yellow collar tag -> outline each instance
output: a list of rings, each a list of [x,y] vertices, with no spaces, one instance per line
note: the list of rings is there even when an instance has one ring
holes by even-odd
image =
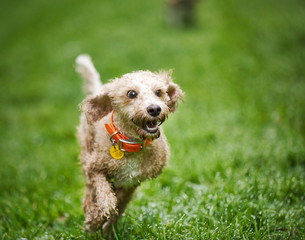
[[[115,159],[119,159],[118,160],[122,158],[124,156],[124,152],[123,151],[119,149],[118,145],[113,145],[110,150],[110,152],[111,156]]]

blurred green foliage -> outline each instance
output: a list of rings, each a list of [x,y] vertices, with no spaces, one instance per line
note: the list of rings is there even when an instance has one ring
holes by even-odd
[[[305,220],[305,149],[304,145],[305,129],[305,31],[304,26],[305,4],[300,0],[262,0],[252,1],[230,0],[202,1],[197,8],[198,25],[191,29],[172,29],[165,24],[166,7],[164,1],[95,1],[70,1],[13,1],[3,0],[0,4],[0,229],[0,239],[99,239],[100,233],[89,236],[82,231],[83,217],[81,205],[85,183],[78,160],[79,149],[75,137],[79,114],[78,105],[84,96],[81,90],[81,81],[74,71],[74,58],[81,53],[87,53],[92,56],[104,82],[127,72],[143,69],[156,70],[173,68],[176,81],[187,94],[178,111],[163,125],[172,149],[170,163],[159,179],[143,183],[119,224],[117,234],[119,239],[298,239],[305,238],[304,224]]]

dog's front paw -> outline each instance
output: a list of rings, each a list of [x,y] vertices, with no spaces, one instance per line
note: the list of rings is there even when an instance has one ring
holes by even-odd
[[[86,232],[92,233],[96,231],[101,228],[104,223],[107,219],[107,218],[105,215],[100,209],[96,208],[91,208],[86,214],[86,216],[84,224],[85,225],[84,228]]]
[[[91,234],[95,232],[101,228],[102,224],[98,223],[99,222],[89,220],[89,221],[86,220],[84,224],[84,230],[87,232]]]
[[[116,214],[116,213],[115,209],[113,212],[106,211],[106,212],[101,209],[97,207],[95,207],[87,211],[85,220],[84,225],[85,225],[84,228],[86,232],[92,233],[102,228],[104,223],[112,216]]]

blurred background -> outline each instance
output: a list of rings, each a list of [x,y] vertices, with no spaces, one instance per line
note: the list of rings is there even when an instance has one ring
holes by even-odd
[[[237,0],[193,1],[187,6],[183,5],[185,1],[142,0],[108,1],[87,0],[19,1],[1,0],[0,8],[0,239],[99,239],[101,232],[90,236],[84,233],[82,228],[84,217],[81,206],[85,182],[78,159],[79,148],[75,136],[79,115],[78,105],[84,97],[81,89],[82,81],[74,71],[76,57],[83,53],[90,54],[104,82],[128,72],[148,69],[152,71],[173,69],[173,76],[185,93],[185,98],[179,109],[163,126],[171,146],[171,157],[169,165],[158,179],[143,183],[118,226],[117,235],[118,239],[201,239],[208,238],[237,239],[264,239],[269,238],[298,239],[304,237],[305,205],[305,151],[304,147],[305,127],[305,24],[305,1],[264,0],[248,1]]]

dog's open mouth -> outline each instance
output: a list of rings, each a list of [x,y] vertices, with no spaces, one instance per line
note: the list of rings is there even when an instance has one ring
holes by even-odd
[[[146,122],[144,127],[142,128],[146,131],[153,134],[154,132],[155,134],[158,130],[158,125],[159,127],[162,123],[159,119],[157,120],[150,120]]]
[[[158,128],[162,123],[163,122],[159,119],[149,120],[145,120],[141,123],[138,122],[133,119],[133,123],[139,127],[140,127],[147,132],[151,134],[155,134],[158,130]]]

